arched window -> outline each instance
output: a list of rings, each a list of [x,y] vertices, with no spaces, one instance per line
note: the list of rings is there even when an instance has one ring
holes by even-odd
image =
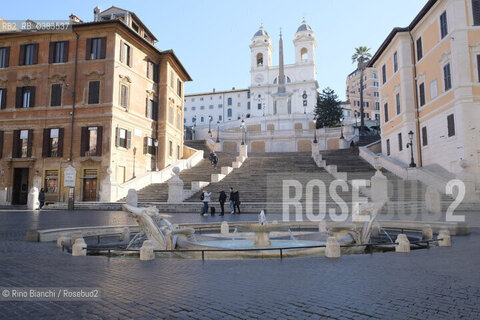
[[[256,57],[257,64],[258,68],[259,66],[263,66],[263,55],[262,53],[258,53]]]
[[[308,50],[306,48],[302,48],[300,52],[302,62],[303,61],[307,61],[308,59]]]
[[[228,105],[232,105],[232,98],[228,98],[227,103],[228,101]]]

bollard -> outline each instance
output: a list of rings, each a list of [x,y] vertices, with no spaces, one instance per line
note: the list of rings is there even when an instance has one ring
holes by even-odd
[[[76,240],[79,238],[83,238],[83,236],[81,232],[74,232],[72,236],[71,237],[71,241],[72,245],[75,244]]]
[[[77,238],[72,248],[72,256],[86,256],[87,251],[86,250],[87,246],[83,238]]]
[[[396,243],[395,250],[396,252],[401,253],[406,253],[410,252],[410,243],[406,235],[404,234],[399,234],[395,242]]]
[[[64,246],[69,246],[71,243],[71,239],[72,238],[68,237],[66,233],[62,233],[57,239],[57,246],[58,248],[62,248]]]
[[[437,237],[438,243],[440,247],[450,247],[451,245],[451,238],[449,230],[445,230],[447,229],[443,230],[440,230],[438,235]]]
[[[327,242],[325,253],[325,256],[328,258],[339,258],[341,255],[340,245],[335,237],[328,237]]]
[[[425,240],[432,240],[433,238],[433,231],[431,226],[427,224],[423,226],[422,231],[422,239]]]
[[[147,241],[144,241],[142,246],[140,250],[140,260],[145,261],[153,260],[155,259],[155,255],[152,243],[150,240],[145,240]]]

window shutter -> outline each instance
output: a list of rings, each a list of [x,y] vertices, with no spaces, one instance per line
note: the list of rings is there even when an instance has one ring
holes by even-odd
[[[159,81],[159,73],[160,65],[158,64],[154,64],[154,82],[158,83]]]
[[[55,42],[50,42],[49,47],[49,64],[54,63],[55,47]]]
[[[452,113],[451,115],[447,116],[448,135],[448,137],[454,136],[455,134],[454,116]]]
[[[129,46],[127,53],[128,66],[131,67],[132,67],[132,59],[133,51],[132,47]]]
[[[129,149],[130,149],[131,145],[131,133],[132,133],[131,131],[127,131],[127,143],[126,148]]]
[[[69,41],[64,41],[64,49],[63,62],[68,62],[69,50]]]
[[[29,129],[28,131],[28,135],[27,152],[27,156],[29,159],[32,155],[33,136],[33,129]]]
[[[30,88],[30,102],[29,107],[31,108],[35,106],[35,91],[36,87],[32,86],[28,88]]]
[[[81,157],[85,156],[85,154],[88,148],[89,140],[89,134],[88,127],[82,127],[81,130],[81,142],[80,155]]]
[[[5,89],[7,88],[3,89],[2,98],[0,102],[1,108],[1,109],[5,109],[6,107],[6,101],[7,93],[7,89]]]
[[[143,154],[147,154],[148,152],[148,137],[144,137],[143,142]]]
[[[2,158],[3,154],[4,137],[4,131],[0,131],[0,159]]]
[[[88,104],[92,104],[93,100],[93,96],[94,96],[93,92],[94,84],[93,82],[89,82],[88,99]]]
[[[16,100],[15,107],[17,108],[21,108],[22,106],[22,97],[23,87],[17,87],[16,90]]]
[[[43,144],[42,153],[42,157],[45,158],[49,156],[50,142],[50,129],[44,129],[43,132]]]
[[[148,111],[149,107],[149,100],[147,96],[146,100],[145,111],[145,117],[148,117],[149,116],[148,112],[149,113]]]
[[[33,64],[38,64],[38,55],[39,49],[38,51],[39,45],[40,44],[36,43],[34,44],[33,57]]]
[[[26,45],[21,45],[20,48],[19,59],[19,63],[17,64],[21,65],[19,66],[24,65],[25,59],[25,55]]]
[[[101,57],[99,58],[104,59],[105,59],[106,55],[106,42],[107,38],[106,37],[102,37],[104,38],[101,38]]]
[[[153,112],[152,110],[153,116],[153,120],[158,121],[158,101],[155,101],[153,104]]]
[[[102,154],[102,150],[103,132],[103,127],[99,126],[98,128],[97,126],[97,152],[96,156],[101,156]]]
[[[12,158],[18,158],[19,148],[19,142],[20,134],[20,130],[14,130],[13,133],[12,150]]]
[[[473,25],[475,26],[479,26],[480,24],[480,1],[478,0],[472,0],[472,7],[473,21]]]
[[[115,145],[116,147],[120,146],[120,128],[118,127],[116,128],[115,139]]]
[[[64,128],[59,128],[58,145],[58,149],[57,154],[59,158],[63,157],[63,151],[64,133]]]
[[[477,55],[477,72],[479,81],[480,83],[480,55]]]
[[[146,71],[147,78],[151,79],[150,78],[150,60],[147,60],[147,73]]]
[[[120,41],[120,55],[119,60],[123,63],[125,63],[124,59],[125,55],[125,52],[124,43],[121,39]]]
[[[421,106],[425,105],[426,101],[425,100],[425,88],[424,83],[421,83],[419,87],[420,101],[420,106]]]
[[[6,51],[5,54],[6,54],[5,59],[5,67],[9,67],[9,61],[10,51],[10,47],[6,47],[5,50]]]
[[[86,40],[86,55],[85,59],[88,60],[92,59],[91,58],[92,39],[93,38],[89,38],[87,39]]]
[[[428,144],[427,129],[427,127],[422,127],[422,145],[425,146]]]

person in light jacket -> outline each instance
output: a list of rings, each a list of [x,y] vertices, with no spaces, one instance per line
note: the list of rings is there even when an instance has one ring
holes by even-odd
[[[203,202],[204,206],[203,209],[203,213],[204,215],[208,214],[209,204],[209,203],[211,200],[211,192],[207,192],[209,191],[206,189],[204,189],[203,192]]]

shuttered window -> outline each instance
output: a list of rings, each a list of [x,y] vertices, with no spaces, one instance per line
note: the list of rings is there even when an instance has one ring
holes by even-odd
[[[4,131],[0,131],[0,160],[3,156],[3,152],[4,140]]]
[[[80,152],[81,156],[101,156],[102,154],[103,129],[103,127],[99,126],[91,126],[89,127],[82,127],[81,132],[81,148]]]
[[[127,108],[128,107],[129,95],[129,87],[125,85],[122,84],[121,87],[121,99],[120,104],[123,108]]]
[[[479,26],[480,24],[480,0],[472,0],[472,7],[473,21],[473,25],[475,26]]]
[[[401,150],[402,152],[403,148],[402,133],[399,133],[398,136],[398,146],[400,152]]]
[[[445,10],[441,15],[440,18],[440,23],[441,35],[441,39],[443,39],[448,33],[448,29],[447,14]]]
[[[87,39],[86,46],[86,60],[88,60],[105,59],[106,55],[106,37],[102,37],[104,38],[91,38]]]
[[[426,101],[425,96],[425,87],[424,83],[421,83],[419,86],[419,94],[420,106],[421,106],[425,105]]]
[[[388,139],[386,140],[387,152],[387,156],[390,156],[390,140]]]
[[[398,52],[395,52],[394,55],[393,59],[394,61],[394,72],[397,72],[398,70]]]
[[[97,104],[99,103],[99,99],[100,81],[90,81],[89,84],[88,103],[89,104]]]
[[[51,91],[51,99],[50,106],[61,106],[62,87],[62,85],[60,84],[52,84]]]
[[[49,63],[63,63],[68,62],[68,58],[69,42],[67,41],[58,41],[56,42],[50,42],[49,51]]]
[[[451,137],[455,135],[455,127],[454,118],[454,114],[449,114],[451,115],[447,116],[447,121],[448,133],[448,137]]]
[[[417,56],[417,61],[421,60],[423,56],[423,52],[422,37],[418,38],[416,42]]]
[[[125,64],[129,66],[133,65],[132,64],[132,61],[131,48],[129,45],[122,41],[121,40],[120,51],[120,61]]]
[[[383,65],[382,68],[382,84],[385,84],[387,80],[386,69],[386,65]]]
[[[31,157],[32,155],[33,129],[27,130],[14,130],[12,145],[12,158],[24,158]]]
[[[43,144],[42,155],[44,158],[53,157],[63,157],[63,146],[64,132],[64,128],[48,128],[44,129],[43,138]]]
[[[0,50],[0,68],[5,68],[9,67],[9,61],[10,51],[10,47],[1,47]]]
[[[26,65],[33,65],[38,63],[38,43],[34,44],[20,45],[19,62],[19,66]]]
[[[388,108],[388,103],[385,103],[384,106],[384,116],[385,122],[388,122],[389,121]]]
[[[116,136],[115,143],[116,147],[122,147],[128,149],[130,149],[131,145],[131,131],[126,130],[126,129],[116,127]]]
[[[16,92],[16,108],[29,108],[34,107],[35,103],[35,87],[31,86],[27,86],[25,87],[17,87]]]
[[[428,144],[427,127],[422,127],[422,144],[423,146],[427,146]]]
[[[396,107],[397,115],[401,113],[400,97],[400,96],[397,92],[396,97]]]
[[[446,92],[452,88],[451,76],[451,73],[450,64],[448,63],[443,67],[444,79],[444,88]]]
[[[6,108],[6,104],[7,90],[6,88],[0,88],[0,110]]]

